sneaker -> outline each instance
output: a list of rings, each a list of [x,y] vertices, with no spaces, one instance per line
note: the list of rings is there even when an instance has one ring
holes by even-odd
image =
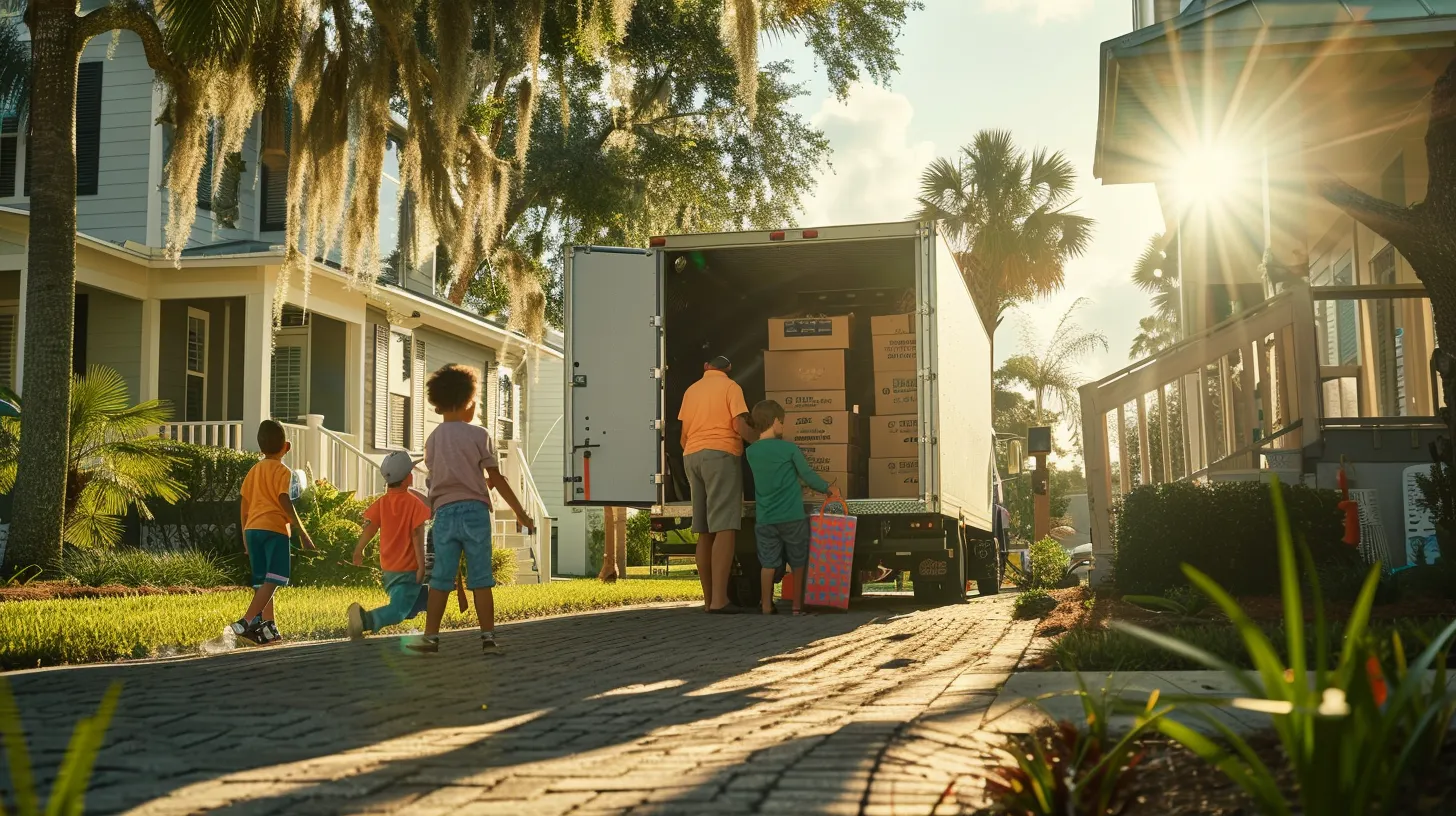
[[[406,648],[417,653],[437,653],[439,650],[439,640],[438,636],[423,636],[417,639],[413,639],[406,642]]]
[[[350,639],[354,641],[359,641],[364,639],[364,633],[363,610],[361,605],[357,602],[350,605],[347,611],[348,621],[348,634]]]
[[[273,620],[262,621],[261,629],[263,636],[263,646],[282,641],[282,636]]]
[[[249,621],[241,619],[226,627],[225,635],[230,634],[236,639],[244,640],[256,645],[262,645],[264,641],[264,636],[261,624],[259,620]]]
[[[481,650],[483,655],[497,655],[501,654],[503,650],[493,637],[481,637]]]

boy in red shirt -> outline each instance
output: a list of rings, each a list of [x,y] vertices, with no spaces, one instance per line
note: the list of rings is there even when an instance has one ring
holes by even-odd
[[[351,639],[360,640],[366,631],[374,632],[416,616],[425,609],[427,596],[424,543],[425,539],[425,522],[431,518],[431,509],[418,494],[411,490],[413,470],[416,464],[404,451],[396,451],[388,455],[381,464],[381,471],[389,489],[364,512],[366,522],[353,555],[353,564],[362,566],[365,547],[378,534],[380,539],[379,554],[384,587],[390,599],[384,607],[365,611],[358,602],[348,608],[348,630]]]

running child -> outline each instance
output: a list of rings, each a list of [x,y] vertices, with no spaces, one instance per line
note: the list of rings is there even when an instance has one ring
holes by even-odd
[[[351,640],[362,640],[366,631],[375,632],[414,617],[426,608],[427,590],[426,586],[425,525],[431,516],[430,508],[417,492],[412,490],[414,463],[407,452],[395,451],[386,456],[380,467],[388,489],[364,513],[365,524],[353,554],[353,564],[362,566],[366,546],[378,535],[380,566],[383,584],[389,598],[388,604],[368,611],[357,602],[350,605],[348,612],[348,629]]]

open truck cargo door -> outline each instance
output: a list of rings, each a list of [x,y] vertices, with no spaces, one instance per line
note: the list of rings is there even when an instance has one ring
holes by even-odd
[[[565,268],[566,371],[565,504],[573,505],[650,507],[659,500],[662,390],[660,276],[658,253],[647,250],[578,246],[569,249]]]

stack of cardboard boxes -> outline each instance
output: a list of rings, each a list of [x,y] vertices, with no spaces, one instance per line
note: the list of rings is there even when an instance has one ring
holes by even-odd
[[[769,350],[763,355],[766,398],[780,403],[786,412],[784,438],[799,445],[810,467],[841,490],[846,498],[862,497],[864,459],[860,452],[861,420],[857,405],[851,405],[847,397],[851,345],[851,316],[770,319],[768,328]],[[807,501],[822,498],[806,489]]]
[[[914,314],[871,317],[875,394],[875,412],[870,421],[869,440],[870,454],[868,483],[870,496],[874,498],[914,498],[920,496],[919,471],[918,385]]]

